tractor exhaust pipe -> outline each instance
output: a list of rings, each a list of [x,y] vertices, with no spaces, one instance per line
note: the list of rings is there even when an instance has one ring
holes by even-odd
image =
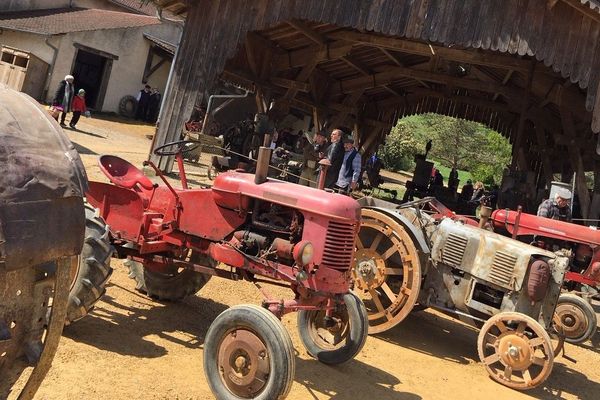
[[[319,177],[317,187],[320,190],[324,190],[326,180],[327,172],[329,168],[331,165],[330,161],[326,158],[323,159],[319,161],[320,169]]]
[[[261,146],[258,153],[256,169],[255,176],[255,184],[261,184],[267,181],[267,178],[271,156],[271,150],[269,147]]]

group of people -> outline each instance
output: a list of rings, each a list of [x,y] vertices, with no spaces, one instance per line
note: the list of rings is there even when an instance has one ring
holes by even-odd
[[[138,120],[150,123],[155,123],[157,120],[161,102],[162,96],[157,88],[152,88],[150,85],[146,84],[142,90],[141,89],[136,98],[137,104],[135,119]]]
[[[318,131],[315,135],[313,144],[307,143],[303,149],[304,166],[299,184],[306,186],[316,186],[317,175],[320,171],[320,167],[323,163],[322,160],[326,160],[324,163],[329,165],[326,172],[325,187],[344,193],[347,193],[357,188],[361,173],[362,164],[360,154],[354,145],[354,139],[350,136],[345,136],[342,130],[338,129],[333,129],[329,138],[329,146],[326,133],[322,131]]]
[[[54,111],[53,117],[58,122],[60,117],[60,126],[66,126],[66,117],[69,112],[73,114],[69,123],[69,125],[72,129],[76,129],[76,126],[82,114],[90,115],[87,110],[85,98],[85,90],[81,88],[76,92],[74,84],[74,77],[71,75],[66,75],[64,79],[60,82],[52,103],[52,107]]]

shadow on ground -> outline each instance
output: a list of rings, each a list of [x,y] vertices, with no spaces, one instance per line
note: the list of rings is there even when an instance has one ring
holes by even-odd
[[[75,148],[79,154],[93,155],[97,155],[99,154],[90,149],[75,142],[72,142]]]
[[[132,306],[125,306],[119,303],[111,296],[105,295],[97,305],[93,312],[81,320],[67,327],[63,334],[75,341],[85,343],[96,348],[120,354],[146,358],[155,358],[167,354],[166,349],[145,338],[150,335],[155,335],[170,342],[190,348],[199,348],[203,343],[205,335],[211,323],[228,306],[197,296],[191,296],[180,302],[157,302],[148,309],[148,298],[117,285],[120,290],[129,292],[134,295],[139,297],[139,301],[134,301]],[[180,338],[186,336],[188,340]]]
[[[418,395],[406,392],[396,391],[396,386],[401,384],[400,380],[391,374],[355,359],[341,365],[331,366],[321,363],[315,360],[307,360],[296,357],[296,365],[295,384],[305,386],[311,394],[313,399],[317,399],[319,394],[324,394],[335,400],[380,399],[415,400],[422,399]],[[350,383],[359,381],[360,385]]]
[[[478,331],[457,321],[450,320],[426,311],[412,312],[402,323],[391,329],[375,336],[381,339],[399,346],[449,361],[461,364],[466,364],[479,361],[477,350],[477,339]]]

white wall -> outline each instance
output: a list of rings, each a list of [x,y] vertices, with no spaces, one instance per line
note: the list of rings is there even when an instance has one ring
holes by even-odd
[[[142,79],[150,45],[149,41],[142,36],[146,33],[176,43],[179,36],[180,28],[173,24],[164,23],[138,28],[108,29],[102,30],[72,33],[54,36],[48,40],[59,49],[57,58],[49,82],[49,87],[45,100],[50,102],[59,83],[66,75],[71,73],[76,53],[75,43],[118,56],[118,61],[114,59],[101,111],[117,112],[120,99],[126,95],[136,95],[143,86]],[[44,36],[20,32],[15,32],[4,30],[0,36],[0,44],[6,45],[30,52],[51,65],[54,51],[46,45]],[[164,94],[167,79],[170,67],[170,62],[165,62],[150,78],[148,84],[159,89]],[[157,56],[154,63],[158,62]]]
[[[177,34],[176,28],[165,24],[137,28],[102,30],[67,34],[60,43],[59,55],[55,65],[50,87],[48,101],[56,89],[58,84],[66,74],[70,73],[76,53],[73,43],[77,43],[118,56],[119,60],[114,60],[103,104],[102,111],[108,111],[117,112],[120,99],[126,95],[136,95],[143,86],[142,79],[146,61],[150,46],[150,42],[142,36],[144,32],[159,37],[171,37]],[[164,93],[171,62],[167,62],[150,77],[149,84]],[[155,63],[159,60],[155,56]]]

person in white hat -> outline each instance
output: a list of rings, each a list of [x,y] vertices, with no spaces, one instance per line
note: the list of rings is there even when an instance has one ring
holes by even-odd
[[[52,106],[62,111],[60,125],[65,127],[65,120],[67,113],[71,111],[73,98],[75,94],[74,81],[74,77],[71,75],[66,75],[64,79],[60,82],[57,90],[54,97]],[[58,115],[54,118],[58,121]]]
[[[564,188],[559,188],[556,193],[553,199],[548,199],[542,202],[538,208],[537,215],[546,218],[570,222],[572,218],[570,206],[570,202],[572,195],[568,189]]]

